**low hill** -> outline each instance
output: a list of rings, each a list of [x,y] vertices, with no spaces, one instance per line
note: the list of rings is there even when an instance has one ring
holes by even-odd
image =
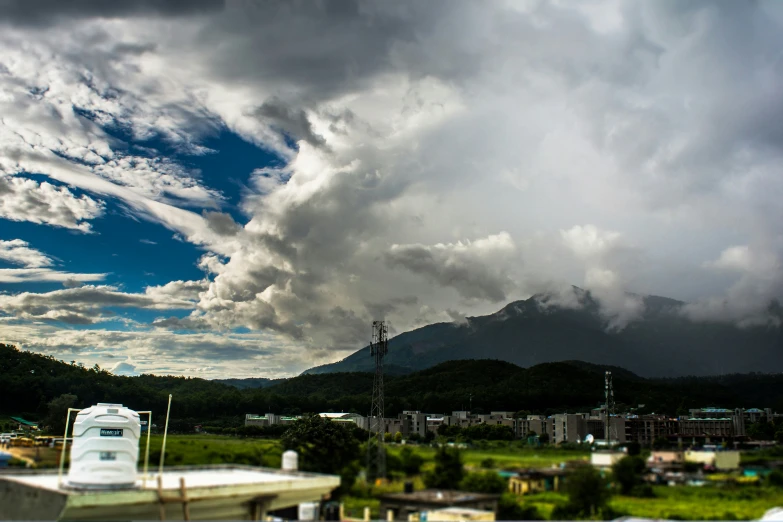
[[[535,296],[523,301],[513,302],[492,315],[467,318],[465,323],[437,323],[395,336],[389,342],[388,364],[408,372],[418,371],[449,360],[486,358],[506,361],[525,367],[550,362],[577,360],[594,364],[622,367],[644,377],[675,377],[689,375],[715,375],[733,372],[783,371],[783,330],[779,327],[761,326],[742,328],[726,323],[690,321],[681,312],[683,302],[656,296],[644,296],[645,313],[620,331],[608,328],[607,320],[600,314],[600,308],[589,292],[574,289],[582,305],[578,308],[566,308],[544,304],[547,296]],[[312,368],[304,372],[308,374],[339,372],[373,371],[373,363],[368,346],[338,362]]]
[[[615,395],[619,410],[645,405],[640,411],[683,415],[690,408],[718,405],[725,407],[769,407],[783,412],[783,374],[728,375],[713,377],[686,377],[671,379],[647,379],[623,369],[576,361],[538,364],[527,369],[499,360],[457,360],[441,363],[424,370],[401,376],[388,375],[385,379],[385,411],[388,416],[395,416],[403,410],[419,410],[432,413],[446,413],[471,407],[475,411],[527,411],[541,413],[587,411],[603,402],[604,370],[613,371]],[[134,377],[116,376],[99,368],[86,368],[62,362],[50,357],[18,350],[12,346],[0,345],[0,413],[42,419],[47,415],[49,401],[62,394],[72,394],[78,397],[75,407],[83,407],[100,402],[116,402],[138,410],[151,409],[159,420],[165,411],[168,394],[173,394],[172,419],[188,419],[189,424],[222,422],[226,425],[240,425],[246,413],[266,413],[298,414],[309,412],[340,411],[368,414],[370,405],[373,374],[363,372],[302,375],[262,388],[239,389],[222,383],[194,378],[145,375]]]

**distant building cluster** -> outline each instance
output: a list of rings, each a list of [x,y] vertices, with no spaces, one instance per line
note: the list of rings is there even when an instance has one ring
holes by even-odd
[[[517,438],[546,435],[551,443],[583,442],[590,437],[599,444],[607,441],[605,408],[597,408],[588,413],[567,413],[551,415],[528,415],[521,417],[510,411],[494,411],[487,414],[478,414],[465,411],[453,411],[450,415],[426,413],[418,411],[404,411],[395,418],[384,418],[385,432],[392,434],[401,433],[402,437],[408,438],[415,434],[424,439],[429,431],[437,435],[440,426],[454,426],[465,428],[481,424],[507,426]],[[773,413],[771,409],[727,409],[710,407],[689,410],[689,414],[675,418],[664,415],[649,414],[645,415],[627,414],[610,415],[608,440],[619,444],[637,442],[643,446],[651,446],[655,440],[666,439],[672,442],[695,444],[706,444],[741,439],[747,437],[746,426],[758,422],[773,422],[782,415]],[[245,426],[266,426],[291,423],[299,418],[268,413],[264,415],[246,414]],[[369,429],[370,418],[353,413],[340,413],[331,412],[319,414],[335,422],[353,423],[364,429]]]

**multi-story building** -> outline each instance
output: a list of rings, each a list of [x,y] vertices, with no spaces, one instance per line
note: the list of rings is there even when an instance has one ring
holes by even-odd
[[[280,424],[289,424],[299,419],[300,417],[283,416],[271,413],[264,414],[266,415],[250,414],[246,414],[244,426],[270,426]]]
[[[641,445],[647,447],[651,446],[656,439],[667,438],[678,433],[679,429],[678,421],[663,415],[644,415],[640,416],[629,416],[625,418],[625,424],[624,428],[626,442],[637,442]]]
[[[397,417],[401,420],[407,420],[406,432],[402,432],[405,437],[415,433],[422,437],[425,437],[428,429],[428,420],[427,415],[422,413],[419,411],[402,411],[404,412]]]
[[[691,409],[689,417],[679,418],[679,437],[699,437],[725,439],[745,436],[745,415],[742,409],[711,408]]]

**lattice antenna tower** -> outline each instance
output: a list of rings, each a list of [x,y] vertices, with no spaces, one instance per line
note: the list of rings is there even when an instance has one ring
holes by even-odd
[[[375,362],[375,371],[372,394],[372,404],[369,422],[368,459],[367,469],[368,477],[374,472],[376,478],[386,478],[386,454],[384,444],[385,427],[384,422],[384,386],[383,372],[384,358],[388,352],[388,331],[385,321],[373,321],[372,328],[371,354]],[[372,444],[374,438],[376,444]]]
[[[615,406],[613,388],[612,375],[610,371],[606,371],[605,374],[605,438],[607,442],[607,447],[611,447],[612,434],[611,417],[615,412]]]

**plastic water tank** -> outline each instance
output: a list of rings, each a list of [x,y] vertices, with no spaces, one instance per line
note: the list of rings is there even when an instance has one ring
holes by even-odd
[[[137,466],[141,428],[139,414],[119,404],[100,403],[78,413],[74,423],[70,465],[68,473],[68,485],[75,487],[97,489],[109,489],[135,486],[137,478]]]
[[[308,502],[306,503],[300,503],[298,506],[298,521],[316,521],[320,519],[319,512],[319,502]]]
[[[294,471],[298,470],[298,454],[292,450],[288,450],[283,453],[282,458],[282,470]]]

